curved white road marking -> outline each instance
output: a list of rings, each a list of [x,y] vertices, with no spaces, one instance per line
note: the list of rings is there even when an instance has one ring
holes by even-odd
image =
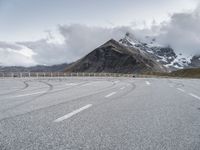
[[[149,81],[145,81],[147,85],[150,85],[151,83]]]
[[[33,93],[20,95],[12,96],[11,98],[25,97],[28,96],[41,94],[47,92],[45,91],[40,91],[42,92],[37,92]]]
[[[178,88],[176,89],[182,92],[185,92],[185,90],[180,88]]]
[[[77,114],[84,110],[85,110],[91,107],[92,105],[93,104],[89,104],[85,106],[78,109],[74,111],[59,118],[53,121],[56,122],[60,122],[64,120],[68,119]]]
[[[126,88],[124,87],[119,88],[122,90]]]
[[[189,95],[199,100],[200,100],[200,97],[192,93],[189,93]]]
[[[79,83],[67,83],[64,85],[71,86],[75,86],[81,84]]]
[[[118,81],[114,81],[115,84],[119,83],[121,81],[116,80]]]
[[[116,94],[116,92],[113,92],[105,96],[105,98],[111,97],[111,96]]]
[[[82,87],[87,86],[88,86],[96,84],[96,82],[91,82],[89,83],[83,84]]]

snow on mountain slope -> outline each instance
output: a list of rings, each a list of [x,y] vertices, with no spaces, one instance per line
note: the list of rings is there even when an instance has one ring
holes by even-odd
[[[171,47],[167,46],[168,47],[160,45],[157,43],[155,38],[145,37],[148,39],[144,42],[142,42],[136,39],[132,34],[128,33],[126,33],[125,37],[119,41],[119,42],[125,46],[130,47],[136,48],[137,49],[142,53],[147,53],[156,60],[156,61],[161,63],[166,67],[172,70],[187,68],[194,67],[200,67],[200,55],[199,57],[195,56],[188,56],[184,54],[176,54],[174,50]]]

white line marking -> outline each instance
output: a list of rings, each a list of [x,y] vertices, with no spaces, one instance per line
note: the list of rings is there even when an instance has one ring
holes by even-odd
[[[117,93],[115,92],[113,92],[105,96],[107,98]]]
[[[12,96],[12,98],[24,97],[34,95],[45,93],[47,91],[41,91],[43,92],[39,92],[27,94],[22,95]]]
[[[122,90],[126,88],[124,87],[119,88]]]
[[[93,104],[89,104],[76,110],[70,113],[59,118],[53,121],[56,122],[60,122],[64,120],[68,119],[77,114],[84,110],[85,110],[91,107],[92,105]]]
[[[192,93],[189,94],[189,95],[199,100],[200,100],[200,97]]]
[[[152,84],[148,81],[146,81],[146,84],[148,85]]]
[[[116,84],[120,82],[118,81],[113,82]]]
[[[185,90],[180,88],[178,88],[176,89],[182,92],[185,92]]]
[[[79,83],[66,83],[67,86],[75,86],[81,84]]]
[[[69,88],[59,88],[61,89],[56,89],[51,92],[54,92],[61,91]]]
[[[87,86],[94,85],[96,83],[94,82],[90,83],[88,83],[81,85],[83,86]]]

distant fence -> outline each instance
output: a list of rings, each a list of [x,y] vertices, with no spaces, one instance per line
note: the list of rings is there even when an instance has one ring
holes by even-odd
[[[0,78],[4,78],[8,77],[13,78],[20,78],[33,77],[37,78],[46,77],[154,77],[156,76],[147,75],[131,74],[114,73],[79,73],[81,72],[75,73],[71,73],[55,72],[12,72],[6,73],[8,72],[4,73],[6,72],[0,72]]]
[[[25,77],[77,77],[75,76],[80,77],[130,77],[135,76],[137,75],[131,74],[127,74],[111,73],[71,73],[55,72],[5,72],[7,73],[3,72],[0,72],[0,77],[12,77],[12,78],[16,77],[20,78]]]

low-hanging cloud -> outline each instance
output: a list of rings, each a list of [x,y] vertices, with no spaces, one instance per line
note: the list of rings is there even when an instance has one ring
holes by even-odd
[[[21,65],[25,66],[36,65],[37,63],[32,59],[32,55],[34,55],[35,54],[31,50],[26,47],[12,43],[0,42],[0,66],[13,66],[13,65],[17,66],[21,66]]]
[[[120,39],[124,36],[127,31],[132,32],[132,29],[129,27],[120,27],[110,28],[94,27],[84,26],[86,25],[74,24],[76,25],[72,25],[60,26],[59,29],[60,33],[62,34],[65,39],[65,43],[68,49],[68,53],[75,58],[79,58],[83,56],[89,52],[93,50],[104,43],[111,39],[119,40]]]
[[[170,21],[165,23],[164,23],[158,27],[159,29],[159,33],[157,36],[158,42],[162,44],[169,45],[173,48],[174,48],[176,52],[184,53],[190,55],[195,55],[193,54],[200,55],[200,7],[197,7],[193,12],[181,13],[177,13],[172,15]]]

